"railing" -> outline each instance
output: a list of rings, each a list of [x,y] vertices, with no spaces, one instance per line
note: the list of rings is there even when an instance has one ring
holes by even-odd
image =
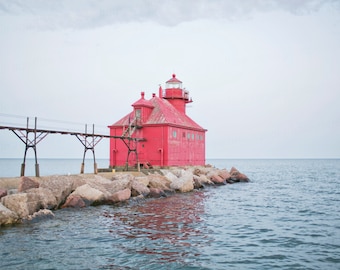
[[[171,89],[166,89],[162,91],[162,97],[165,98],[181,98],[185,100],[189,100],[189,91],[181,89],[173,88],[169,88]]]

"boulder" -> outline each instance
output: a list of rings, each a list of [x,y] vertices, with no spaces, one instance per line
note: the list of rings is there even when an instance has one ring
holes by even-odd
[[[152,198],[154,198],[167,197],[167,196],[164,191],[158,188],[150,188],[150,192],[147,197]]]
[[[113,180],[103,179],[99,181],[96,181],[100,178],[91,179],[93,180],[87,182],[87,184],[96,189],[102,191],[106,199],[118,191],[123,190],[127,188],[131,189],[131,179],[128,177],[123,177]]]
[[[50,189],[49,189],[41,187],[37,188],[33,188],[25,191],[25,193],[29,193],[38,196],[40,204],[40,208],[45,209],[56,209],[58,205],[57,202],[56,198]]]
[[[183,169],[177,168],[178,167],[174,168],[173,167],[170,171],[166,172],[169,173],[173,174],[176,178],[179,178],[181,176],[182,172]]]
[[[141,195],[146,196],[150,193],[150,192],[149,188],[142,183],[141,183],[137,180],[132,180],[131,183],[131,196],[134,197]]]
[[[40,187],[49,189],[54,195],[56,199],[57,203],[57,208],[63,203],[64,203],[69,194],[73,191],[73,177],[67,176],[52,176],[47,179],[43,181],[41,181],[40,186]]]
[[[112,181],[125,179],[126,180],[130,180],[134,179],[134,176],[133,175],[128,173],[129,174],[125,173],[118,173],[116,174],[112,177]]]
[[[177,180],[178,177],[179,175],[180,177],[180,173],[178,176],[176,174],[175,176],[174,172],[167,170],[162,170],[163,175],[170,181],[172,182]]]
[[[180,177],[173,180],[170,185],[170,188],[177,191],[182,192],[188,192],[194,190],[193,175],[190,171],[186,170],[182,170],[181,172],[181,176]]]
[[[110,185],[112,184],[112,181],[102,177],[100,176],[94,175],[89,176],[87,175],[82,177],[83,178],[82,181],[78,180],[76,182],[80,184],[80,183],[84,183],[81,185],[76,187],[75,190],[78,188],[82,186],[87,185],[93,188],[94,189],[101,191],[104,195],[105,198],[111,195],[110,189],[109,186]]]
[[[196,179],[197,182],[204,186],[207,185],[214,185],[214,183],[205,175],[203,174],[198,176],[194,175],[194,180]]]
[[[6,196],[2,198],[1,199],[1,203],[6,207],[17,214],[20,218],[26,218],[30,215],[37,211],[41,208],[40,196],[34,193],[16,193],[18,194],[14,194]]]
[[[90,186],[88,183],[77,188],[71,195],[75,196],[76,195],[80,196],[83,200],[89,202],[87,203],[91,205],[93,204],[97,204],[103,202],[105,198],[105,196],[103,192]]]
[[[27,218],[27,220],[36,220],[34,221],[47,218],[51,218],[55,216],[51,210],[45,209],[41,209],[37,212],[33,213],[33,215],[29,215]]]
[[[215,184],[221,185],[225,185],[226,183],[226,181],[217,173],[219,172],[212,172],[214,173],[209,173],[208,176],[211,181]]]
[[[37,188],[39,187],[39,183],[37,181],[33,180],[30,178],[23,176],[22,178],[21,176],[20,182],[18,188],[18,192],[22,192],[32,188]]]
[[[15,194],[19,192],[18,191],[17,189],[8,189],[7,192],[8,194],[7,195]]]
[[[214,183],[210,180],[208,179],[206,175],[202,175],[196,176],[198,175],[193,175],[194,187],[194,189],[198,189],[203,188],[208,185],[214,185]]]
[[[6,207],[1,203],[0,204],[0,226],[2,225],[6,225],[16,223],[19,221],[19,217],[17,214]]]
[[[204,175],[209,174],[207,173],[211,170],[210,166],[209,168],[202,166],[196,166],[195,168],[194,166],[193,174],[198,176],[203,174]]]
[[[73,175],[69,177],[72,177],[72,190],[75,190],[76,188],[81,186],[87,183],[89,178],[90,178],[89,175],[85,174],[82,174],[78,175]]]
[[[127,178],[123,178],[118,180],[111,181],[110,183],[104,185],[105,189],[111,194],[113,194],[118,191],[123,190],[128,188],[129,190],[131,187],[131,183],[132,179],[128,177]]]
[[[135,177],[134,180],[135,180],[142,184],[146,186],[146,187],[149,186],[149,182],[150,182],[148,177],[146,176],[142,176],[144,177]]]
[[[0,199],[5,196],[7,196],[7,189],[0,188]]]
[[[221,169],[223,170],[218,170],[218,175],[223,179],[227,181],[230,180],[231,176],[229,172],[225,169]]]
[[[157,174],[150,174],[149,176],[148,174],[149,183],[148,187],[151,188],[158,188],[164,191],[165,190],[170,190],[170,187],[171,181],[164,176]]]
[[[231,179],[230,177],[230,179],[235,182],[248,182],[250,181],[248,177],[244,174],[240,172],[234,167],[233,166],[230,170]]]
[[[75,195],[71,194],[66,200],[66,202],[60,207],[63,208],[81,208],[86,206],[85,202],[84,201],[81,196],[77,195]]]
[[[118,191],[117,192],[113,194],[108,198],[107,199],[109,203],[113,203],[122,202],[130,199],[131,195],[131,190],[128,188],[126,188],[126,189]]]
[[[201,181],[200,182],[199,176],[195,175],[193,175],[193,179],[194,189],[199,189],[204,188],[204,186]]]

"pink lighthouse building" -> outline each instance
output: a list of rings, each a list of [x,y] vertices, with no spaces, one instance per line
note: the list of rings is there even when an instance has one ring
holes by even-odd
[[[110,138],[110,167],[133,166],[140,166],[144,168],[186,165],[205,165],[205,133],[207,130],[203,128],[190,118],[186,113],[186,104],[193,102],[189,97],[189,92],[183,89],[181,81],[177,79],[174,73],[171,79],[166,82],[165,91],[160,86],[158,96],[154,93],[150,99],[146,99],[144,92],[141,92],[141,96],[137,101],[132,104],[133,110],[114,124],[110,126],[110,135],[117,138]]]

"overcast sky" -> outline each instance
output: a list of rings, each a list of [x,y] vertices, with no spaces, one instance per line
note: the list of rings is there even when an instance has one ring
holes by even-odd
[[[65,128],[69,130],[83,130],[85,124],[94,125],[98,133],[108,133],[106,126],[115,122],[132,110],[131,104],[140,98],[140,92],[144,90],[148,99],[175,73],[189,92],[194,101],[187,109],[187,114],[195,121],[208,130],[206,140],[206,158],[340,158],[340,1],[296,0],[223,0],[191,0],[169,1],[145,0],[126,1],[74,0],[43,1],[39,0],[0,0],[0,126],[8,123],[25,125],[25,116],[38,117],[38,127]],[[82,144],[73,136],[49,135],[38,144],[38,157],[69,157],[82,158]],[[0,158],[23,157],[24,144],[9,130],[0,130]],[[96,150],[97,157],[108,158],[109,154],[108,139],[100,141]]]

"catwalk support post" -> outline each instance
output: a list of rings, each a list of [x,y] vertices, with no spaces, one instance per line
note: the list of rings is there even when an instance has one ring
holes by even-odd
[[[92,134],[88,134],[87,131],[87,123],[85,126],[85,133],[83,134],[76,134],[76,136],[81,143],[82,143],[84,147],[83,160],[82,160],[80,173],[83,174],[85,170],[85,160],[86,152],[89,150],[91,150],[93,154],[94,164],[94,174],[97,174],[98,172],[96,160],[95,155],[95,146],[99,143],[102,138],[101,136],[97,135],[94,134],[94,125],[93,123],[92,130]]]

